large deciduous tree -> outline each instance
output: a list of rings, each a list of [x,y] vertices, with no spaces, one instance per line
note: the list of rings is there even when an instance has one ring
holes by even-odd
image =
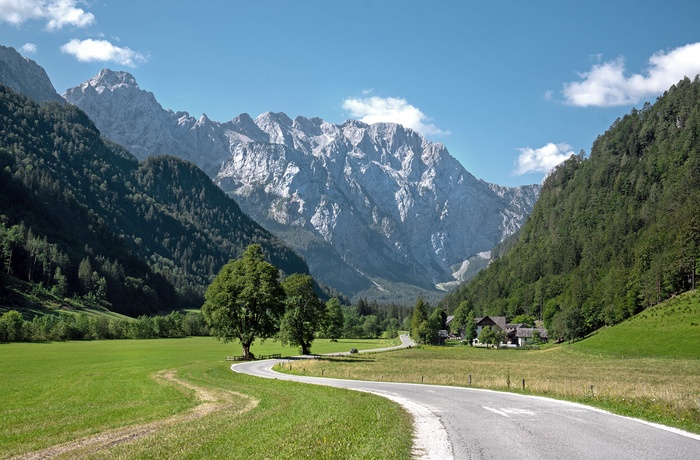
[[[286,278],[282,284],[286,297],[285,304],[286,310],[281,322],[279,337],[282,343],[300,347],[301,354],[311,354],[311,345],[315,337],[315,333],[320,329],[324,322],[325,307],[314,291],[313,279],[310,275],[294,274]]]
[[[202,312],[214,336],[225,343],[237,339],[241,342],[245,359],[251,359],[250,346],[256,338],[271,338],[277,333],[280,319],[284,311],[284,292],[278,280],[278,269],[266,261],[260,245],[255,244],[248,246],[242,257],[224,265],[205,293],[205,302],[202,308]]]

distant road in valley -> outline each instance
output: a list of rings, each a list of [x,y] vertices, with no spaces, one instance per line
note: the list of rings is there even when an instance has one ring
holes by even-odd
[[[628,459],[633,460],[698,458],[700,451],[700,435],[616,415],[583,405],[540,397],[468,388],[415,384],[334,379],[287,375],[272,371],[273,365],[289,360],[268,360],[233,364],[232,371],[267,378],[294,381],[370,392],[397,401],[413,414],[416,428],[415,450],[417,458],[456,459],[502,459],[506,458],[529,459]],[[402,337],[403,347],[411,344],[409,337]]]

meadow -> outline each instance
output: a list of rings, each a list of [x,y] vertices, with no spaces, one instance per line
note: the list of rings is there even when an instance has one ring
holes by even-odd
[[[224,344],[208,338],[0,344],[0,378],[4,390],[0,395],[0,458],[23,456],[43,450],[60,458],[211,458],[410,458],[412,427],[410,417],[396,404],[374,395],[279,381],[267,381],[231,372],[225,356],[241,353],[239,344]],[[316,340],[312,349],[316,352],[330,352],[381,347],[397,343],[389,340]],[[252,346],[255,353],[295,355],[297,350],[272,341]]]
[[[274,380],[263,380],[231,372],[223,357],[242,353],[238,343],[223,344],[209,337],[179,339],[133,340],[0,344],[0,378],[4,391],[0,395],[0,457],[30,458],[34,454],[68,458],[397,458],[411,458],[411,419],[399,406],[385,399],[368,394]],[[600,330],[584,340],[528,350],[474,348],[457,344],[441,347],[419,347],[382,353],[323,358],[293,365],[291,372],[307,375],[462,386],[528,393],[576,401],[623,414],[700,433],[700,307],[700,295],[686,294],[647,310],[619,325]],[[315,340],[312,352],[321,353],[377,348],[398,344],[398,340],[343,340],[335,341]],[[299,350],[271,341],[253,344],[253,353],[295,356]]]
[[[299,366],[293,366],[291,372],[299,374],[332,377],[463,386],[527,393],[580,402],[615,412],[700,433],[700,296],[690,292],[647,310],[616,326],[602,329],[586,339],[569,344],[551,344],[539,349],[499,349],[475,348],[463,345],[422,347],[379,354],[326,358]]]

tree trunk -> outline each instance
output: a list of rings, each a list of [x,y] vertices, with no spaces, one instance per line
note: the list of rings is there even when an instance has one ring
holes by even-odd
[[[303,342],[301,343],[302,355],[309,355],[310,353],[310,345],[306,343]]]
[[[250,360],[251,358],[250,351],[250,347],[252,342],[242,342],[243,354],[244,359],[246,360]]]

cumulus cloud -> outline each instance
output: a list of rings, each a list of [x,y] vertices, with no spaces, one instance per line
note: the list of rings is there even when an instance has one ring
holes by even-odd
[[[529,147],[519,148],[520,154],[515,165],[516,167],[515,174],[520,175],[528,173],[547,173],[574,154],[571,146],[565,143],[556,144],[549,143],[539,149],[533,149]]]
[[[649,60],[649,66],[645,73],[626,76],[624,59],[620,58],[595,65],[587,72],[581,74],[582,81],[564,83],[563,94],[567,103],[574,106],[587,107],[591,106],[606,107],[637,104],[644,98],[660,94],[685,77],[692,79],[700,73],[700,43],[693,43],[673,49],[667,53],[660,51],[651,56]]]
[[[381,122],[388,122],[397,123],[425,135],[448,134],[446,131],[441,130],[431,123],[429,118],[417,108],[410,104],[404,98],[385,98],[374,96],[373,97],[357,98],[348,98],[343,101],[343,108],[349,112],[351,116],[364,122],[370,124]]]
[[[36,54],[38,50],[38,48],[36,44],[30,43],[26,43],[20,47],[20,51],[21,51],[26,54]]]
[[[131,67],[135,67],[140,63],[145,63],[147,60],[146,56],[127,47],[118,47],[106,40],[95,40],[91,39],[81,40],[74,39],[60,47],[62,52],[68,54],[75,56],[80,62],[88,62],[99,61],[112,62]]]
[[[29,20],[47,20],[46,29],[50,31],[58,30],[66,26],[84,27],[93,23],[95,18],[94,15],[77,6],[80,2],[76,0],[0,0],[0,21],[9,23],[15,25],[19,25]]]

